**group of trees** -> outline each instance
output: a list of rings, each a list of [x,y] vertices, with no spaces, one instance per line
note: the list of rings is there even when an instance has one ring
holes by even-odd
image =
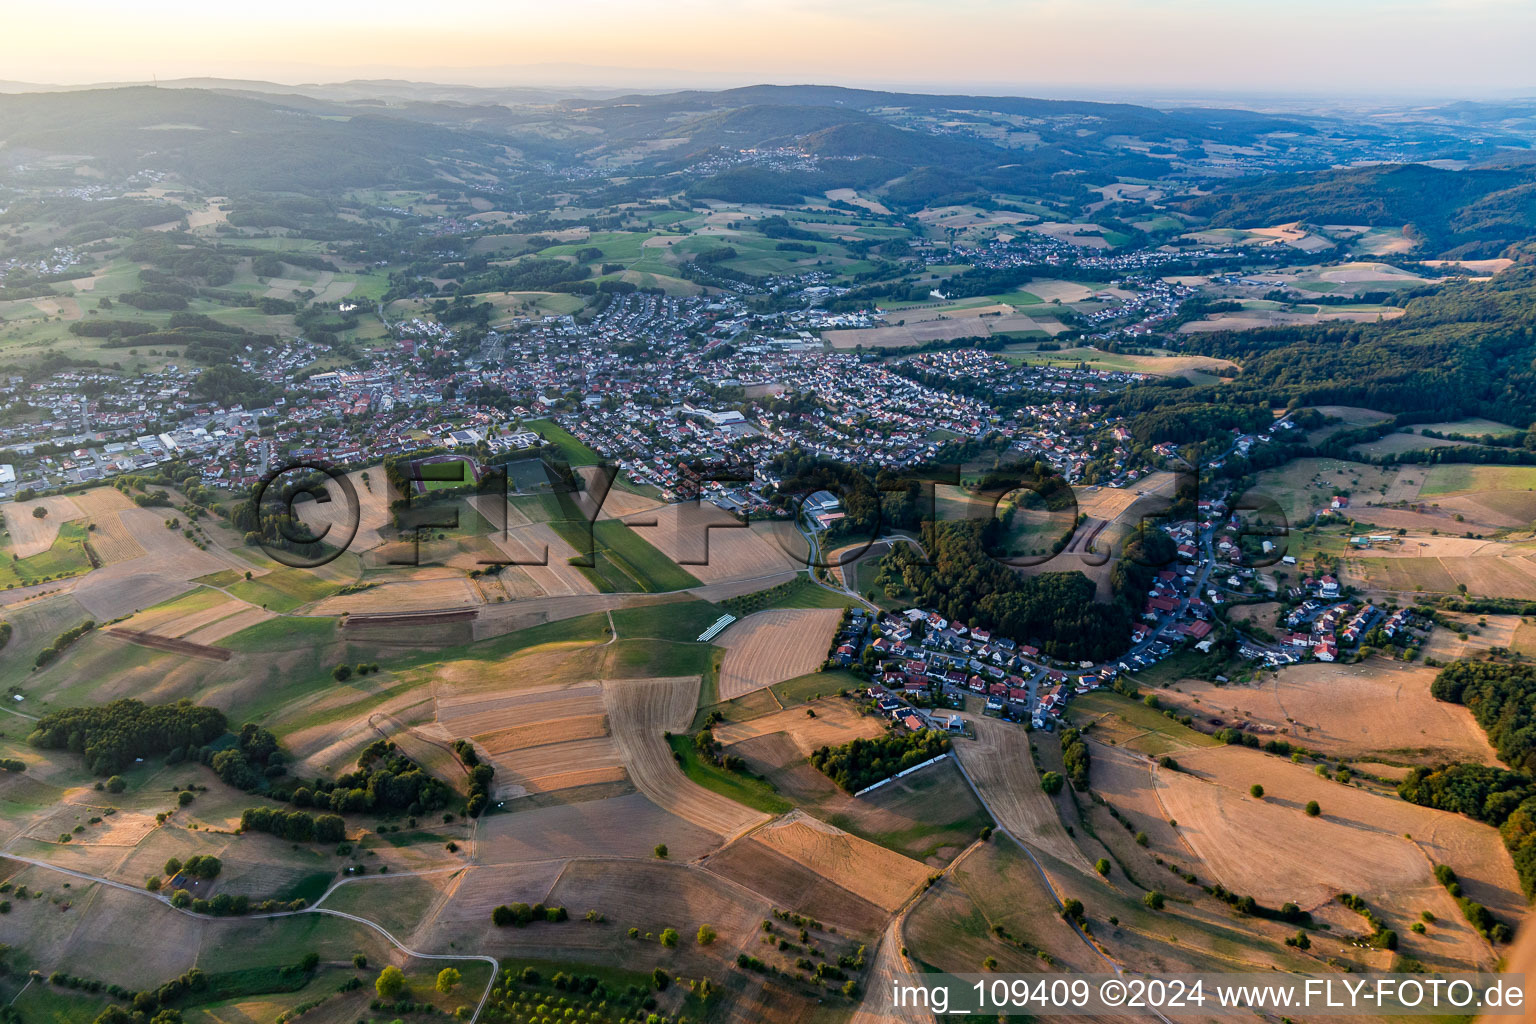
[[[48,646],[39,651],[35,659],[35,665],[40,668],[48,664],[59,656],[73,643],[95,628],[95,621],[89,620],[62,633]]]
[[[276,738],[269,730],[248,722],[242,728],[233,747],[212,753],[206,761],[223,782],[246,791],[252,791],[264,786],[267,780],[286,774],[285,759],[279,750]]]
[[[848,793],[854,793],[916,765],[947,752],[951,745],[949,737],[938,730],[920,730],[905,734],[892,733],[876,738],[860,738],[836,747],[822,746],[810,755],[810,763]]]
[[[265,832],[292,842],[339,842],[345,839],[345,822],[338,814],[315,815],[304,811],[288,811],[278,808],[255,807],[246,809],[241,816],[239,830]]]
[[[1114,601],[1098,601],[1095,584],[1080,572],[1046,572],[1026,577],[990,557],[988,548],[996,549],[997,520],[940,523],[924,532],[929,558],[910,545],[898,543],[881,562],[882,572],[899,579],[920,606],[936,609],[947,618],[986,628],[1021,642],[1035,642],[1050,656],[1066,660],[1101,660],[1122,652],[1156,566],[1170,563],[1175,555],[1171,541],[1161,531],[1146,530],[1129,542],[1111,574]]]
[[[1063,764],[1074,788],[1080,792],[1086,791],[1089,783],[1090,752],[1079,730],[1069,727],[1061,734],[1061,749]]]
[[[1536,767],[1536,667],[1518,663],[1457,661],[1443,668],[1430,688],[1437,699],[1465,705],[1484,729],[1500,758],[1514,769],[1469,763],[1414,768],[1399,786],[1399,794],[1411,802],[1464,814],[1498,827],[1528,899],[1536,896],[1536,785],[1531,776]]]
[[[196,705],[187,700],[161,705],[149,705],[126,697],[100,706],[59,709],[41,717],[28,742],[43,749],[65,749],[82,755],[92,773],[109,776],[133,764],[136,759],[204,745],[227,731],[225,716],[218,709]]]
[[[513,926],[524,927],[536,921],[543,921],[557,923],[568,920],[568,911],[562,906],[546,906],[540,902],[532,905],[520,902],[509,905],[499,905],[492,910],[492,923],[499,927]]]
[[[454,741],[453,748],[456,755],[467,771],[469,780],[469,793],[465,812],[471,817],[477,817],[481,815],[488,803],[490,784],[494,776],[494,766],[481,762],[473,746],[468,740],[461,739]]]

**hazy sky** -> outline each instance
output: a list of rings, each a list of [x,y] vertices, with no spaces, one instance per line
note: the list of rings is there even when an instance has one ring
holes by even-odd
[[[597,86],[703,84],[818,82],[927,88],[1028,87],[1059,94],[1085,87],[1208,91],[1213,95],[1263,92],[1443,96],[1536,91],[1536,3],[1531,0],[847,0],[306,0],[269,0],[245,5],[202,0],[0,0],[0,79],[65,83],[196,76],[249,77],[296,83],[382,76],[513,85],[530,79]],[[520,66],[571,63],[597,67],[521,71]]]

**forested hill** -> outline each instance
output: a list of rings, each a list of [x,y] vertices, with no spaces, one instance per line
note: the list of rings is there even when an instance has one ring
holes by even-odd
[[[1536,422],[1536,268],[1517,266],[1484,283],[1447,284],[1439,292],[1410,300],[1404,317],[1370,324],[1288,326],[1257,331],[1214,333],[1189,339],[1189,350],[1235,359],[1244,369],[1234,381],[1198,390],[1203,399],[1235,404],[1345,404],[1398,413],[1434,412],[1450,419],[1474,414],[1521,426]],[[1166,403],[1192,399],[1197,389],[1166,389]]]
[[[169,172],[186,181],[221,191],[252,188],[277,190],[349,188],[388,182],[401,187],[440,179],[446,169],[459,176],[488,175],[507,163],[506,143],[472,131],[422,123],[372,111],[345,109],[316,112],[312,103],[248,98],[198,90],[135,87],[0,96],[0,139],[6,159],[20,163],[62,153],[95,163],[110,173],[130,174],[142,170]]]
[[[1422,239],[1428,250],[1446,258],[1496,257],[1507,247],[1536,235],[1536,169],[1446,171],[1414,163],[1277,175],[1234,183],[1179,205],[1184,212],[1209,219],[1214,227],[1268,225],[1298,221],[1404,227]]]

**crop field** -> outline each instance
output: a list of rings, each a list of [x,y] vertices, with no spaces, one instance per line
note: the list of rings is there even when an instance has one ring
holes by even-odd
[[[709,870],[761,894],[778,907],[808,916],[837,927],[842,931],[872,936],[883,926],[888,913],[870,901],[847,890],[807,867],[759,841],[756,836],[748,836],[725,847],[707,858],[703,863]]]
[[[852,892],[887,911],[895,911],[923,882],[931,871],[921,863],[845,832],[797,810],[753,833],[752,840],[804,866],[814,874]]]
[[[764,736],[781,733],[788,737],[805,756],[822,746],[840,745],[857,738],[872,738],[886,733],[883,721],[877,717],[862,714],[852,702],[840,697],[825,697],[803,705],[798,704],[742,721],[726,721],[712,727],[716,740],[726,747]]]
[[[1088,867],[1079,849],[1067,835],[1053,802],[1041,789],[1039,775],[1032,762],[1029,736],[1018,726],[977,715],[970,720],[976,731],[976,740],[959,739],[955,741],[956,755],[997,819],[1000,826],[1031,847],[1046,850],[1062,861]]]
[[[1374,658],[1352,665],[1324,664],[1288,669],[1256,685],[1217,685],[1187,678],[1175,684],[1175,692],[1161,691],[1159,699],[1183,713],[1248,725],[1328,755],[1425,764],[1459,761],[1495,764],[1493,750],[1465,707],[1435,700],[1429,693],[1436,669]],[[1435,634],[1451,635],[1437,627]]]
[[[730,839],[766,820],[766,816],[709,790],[688,779],[678,767],[664,733],[685,733],[693,719],[700,685],[697,678],[636,679],[606,683],[603,691],[611,728],[624,765],[636,787],[659,806],[696,825]]]
[[[841,619],[841,611],[834,609],[795,609],[758,612],[732,624],[718,641],[727,651],[719,673],[719,699],[728,700],[767,686],[812,672],[826,659],[828,647]]]
[[[769,576],[802,568],[770,538],[769,524],[745,526],[722,510],[702,502],[669,505],[631,515],[626,522],[635,533],[701,583],[707,584]]]

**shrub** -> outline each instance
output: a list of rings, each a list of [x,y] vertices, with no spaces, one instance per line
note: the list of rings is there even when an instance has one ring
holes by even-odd
[[[375,981],[375,988],[380,998],[387,1000],[397,1000],[406,990],[406,978],[402,971],[397,967],[391,965],[384,968]]]
[[[1310,817],[1316,817],[1320,815],[1320,806],[1317,801],[1313,800],[1308,802],[1305,806],[1305,813]]]

